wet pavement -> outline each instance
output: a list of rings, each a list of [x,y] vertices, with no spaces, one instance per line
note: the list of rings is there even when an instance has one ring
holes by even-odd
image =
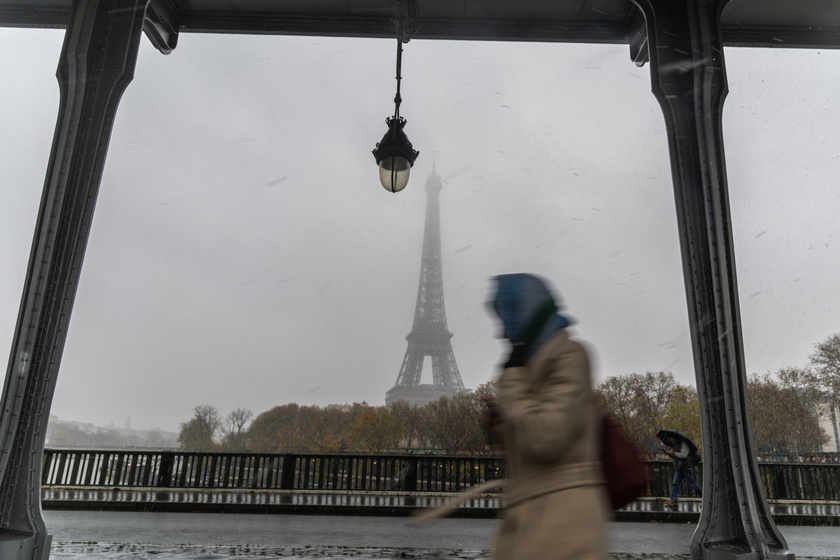
[[[326,516],[112,512],[44,511],[48,527],[53,537],[51,559],[74,560],[237,560],[293,558],[308,560],[343,559],[351,558],[359,560],[414,558],[418,560],[449,559],[488,559],[487,547],[499,521],[484,519],[445,519],[423,529],[408,526],[406,518],[386,517]],[[611,558],[617,560],[683,560],[689,558],[687,547],[694,529],[691,523],[643,523],[623,522],[611,524]],[[803,527],[780,527],[791,550],[800,559],[840,559],[840,527]]]
[[[317,547],[302,549],[293,549],[238,546],[192,546],[188,547],[178,546],[153,547],[148,545],[116,546],[68,545],[53,548],[50,559],[75,560],[101,558],[111,560],[139,560],[143,559],[168,560],[248,560],[258,558],[264,560],[294,558],[302,560],[337,560],[352,559],[357,560],[404,559],[427,560],[485,560],[489,558],[489,552],[483,551],[392,549],[385,548],[371,549]],[[610,560],[685,560],[691,558],[687,555],[633,554],[610,554]]]

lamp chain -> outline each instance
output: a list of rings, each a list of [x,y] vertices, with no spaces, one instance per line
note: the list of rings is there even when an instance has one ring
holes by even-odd
[[[401,84],[401,62],[403,49],[401,43],[409,41],[411,35],[419,30],[418,18],[419,14],[419,8],[415,0],[408,0],[407,5],[403,5],[400,0],[395,0],[394,11],[394,24],[398,46],[397,52],[396,71],[397,89],[395,97],[395,121],[399,121],[399,109],[401,102],[400,88]]]
[[[399,120],[399,110],[401,102],[400,88],[401,82],[401,61],[403,48],[402,47],[402,42],[398,36],[397,42],[398,46],[397,52],[396,73],[397,88],[394,100],[395,104],[395,120]]]

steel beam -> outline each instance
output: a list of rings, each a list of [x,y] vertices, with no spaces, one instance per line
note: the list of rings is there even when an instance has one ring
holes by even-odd
[[[690,545],[693,560],[794,559],[770,514],[759,477],[748,414],[745,366],[722,132],[722,109],[727,90],[720,17],[727,0],[635,0],[645,16],[653,92],[662,107],[666,121],[698,392],[700,399],[705,460],[703,467],[704,490],[702,515]]]
[[[111,132],[119,99],[133,77],[147,0],[79,0],[73,5],[57,72],[60,89],[60,106],[8,368],[2,395],[2,415],[0,419],[0,556],[3,560],[47,560],[51,542],[41,513],[40,484],[44,438],[57,377]]]

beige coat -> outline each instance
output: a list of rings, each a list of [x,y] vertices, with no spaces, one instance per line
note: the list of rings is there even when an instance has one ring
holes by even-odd
[[[541,346],[525,367],[513,367],[504,370],[499,379],[500,432],[507,464],[506,506],[502,523],[494,544],[493,560],[602,560],[607,558],[606,520],[609,514],[599,461],[600,436],[593,406],[592,383],[587,353],[579,343],[569,339],[566,330],[560,330]]]

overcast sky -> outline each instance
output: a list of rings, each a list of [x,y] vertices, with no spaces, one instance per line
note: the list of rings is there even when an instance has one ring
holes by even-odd
[[[664,120],[650,89],[649,69],[633,66],[626,46],[412,41],[404,47],[401,115],[407,118],[406,134],[420,152],[407,190],[394,195],[381,188],[371,150],[386,131],[385,120],[393,111],[396,40],[182,34],[175,52],[164,57],[143,38],[136,72],[118,111],[52,409],[63,420],[176,430],[198,404],[215,404],[223,414],[242,406],[259,413],[281,404],[384,403],[385,393],[396,381],[414,315],[425,210],[424,183],[435,165],[444,182],[441,210],[445,302],[454,351],[465,386],[472,388],[494,377],[502,347],[484,306],[492,274],[526,271],[550,277],[576,321],[575,333],[592,347],[596,377],[660,370],[673,372],[681,383],[695,384]],[[726,49],[730,91],[725,107],[724,128],[747,370],[762,373],[806,364],[815,343],[840,330],[840,211],[840,51]],[[0,349],[11,346],[59,101],[55,73],[64,31],[0,29]]]

